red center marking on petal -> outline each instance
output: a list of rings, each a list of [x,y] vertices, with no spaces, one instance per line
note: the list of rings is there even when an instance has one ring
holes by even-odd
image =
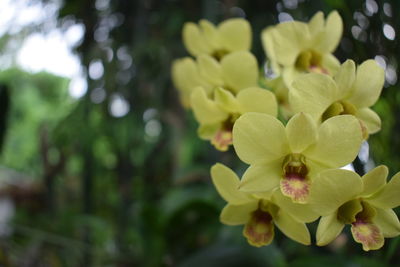
[[[229,145],[233,144],[232,143],[232,133],[231,131],[223,130],[218,130],[211,142],[218,150],[224,151],[228,150]]]
[[[384,238],[382,233],[379,228],[379,227],[372,223],[357,219],[357,221],[353,223],[352,224],[351,230],[353,237],[355,241],[362,244],[363,248],[364,251],[374,250],[378,249],[382,247],[384,243]]]
[[[309,189],[310,185],[308,180],[304,177],[300,176],[299,174],[293,173],[287,173],[283,179],[281,179],[280,184],[281,190],[283,194],[291,198],[295,202],[302,203],[306,203],[307,198],[309,194]]]

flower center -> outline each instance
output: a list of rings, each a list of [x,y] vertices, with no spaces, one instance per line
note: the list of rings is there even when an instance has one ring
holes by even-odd
[[[221,61],[221,60],[225,55],[229,53],[229,51],[224,49],[216,49],[218,50],[214,50],[212,54],[211,53],[212,57],[214,57],[217,61]]]
[[[229,147],[232,143],[232,131],[234,122],[239,118],[240,114],[231,114],[221,125],[221,127],[216,133],[212,139],[211,142],[218,150],[223,151],[227,151]]]
[[[332,117],[339,115],[347,115],[345,114],[351,115],[355,115],[357,111],[356,107],[352,104],[344,100],[340,100],[342,101],[337,101],[330,105],[323,114],[322,117],[322,121],[324,121]]]
[[[362,244],[363,249],[367,251],[371,249],[378,249],[383,246],[384,239],[381,231],[378,226],[373,223],[373,219],[376,214],[376,210],[366,202],[361,199],[356,199],[347,202],[340,206],[337,213],[337,219],[345,224],[351,224],[351,229],[352,235],[355,241]]]
[[[274,237],[274,227],[272,214],[277,207],[270,203],[262,203],[265,201],[260,201],[259,208],[252,213],[250,219],[246,224],[243,230],[243,234],[247,239],[250,244],[254,246],[259,247],[270,244]]]
[[[337,219],[343,223],[346,224],[350,224],[355,222],[356,220],[356,216],[361,212],[363,208],[361,203],[360,200],[356,199],[357,200],[352,200],[345,203],[339,207],[337,215]]]
[[[377,225],[373,223],[373,219],[376,214],[376,210],[366,202],[358,200],[354,200],[346,203],[339,208],[338,215],[338,219],[340,212],[343,216],[344,211],[347,210],[348,214],[353,214],[351,220],[351,229],[352,235],[355,241],[362,244],[364,250],[367,251],[373,249],[378,249],[382,247],[384,243],[384,238],[383,234],[381,230]],[[356,211],[360,209],[361,207],[361,211]],[[339,209],[342,208],[342,210]]]
[[[297,153],[293,153],[286,156],[284,160],[283,166],[284,174],[285,177],[290,176],[298,176],[303,178],[307,175],[308,171],[306,166],[305,163],[305,157],[301,154]]]
[[[308,72],[313,72],[325,74],[329,74],[327,70],[321,66],[322,56],[317,52],[313,50],[307,50],[300,53],[295,62],[295,66],[298,70]]]
[[[280,182],[280,187],[283,194],[291,198],[295,202],[302,203],[306,203],[309,193],[309,189],[310,183],[307,177],[308,171],[307,167],[305,163],[305,158],[302,154],[294,153],[285,157],[283,165],[283,178]]]

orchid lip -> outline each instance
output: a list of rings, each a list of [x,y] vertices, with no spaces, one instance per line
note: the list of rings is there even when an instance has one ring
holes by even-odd
[[[259,247],[270,244],[274,237],[274,231],[273,216],[267,211],[265,211],[261,208],[259,208],[251,214],[251,218],[245,226],[243,230],[243,234],[247,239],[250,244],[254,246]]]
[[[384,243],[384,239],[381,231],[378,226],[370,222],[361,219],[357,219],[357,221],[353,223],[352,224],[351,230],[353,237],[355,241],[362,244],[363,248],[365,251],[378,249],[382,247]]]
[[[307,202],[307,198],[309,194],[309,189],[310,185],[308,179],[299,175],[295,173],[290,173],[285,175],[285,178],[281,180],[280,184],[282,193],[287,196],[293,198],[291,199],[295,202],[301,203],[305,203]]]
[[[291,198],[295,202],[302,203],[306,203],[309,193],[310,184],[309,180],[307,176],[308,170],[305,164],[305,157],[300,154],[289,154],[284,160],[283,169],[284,173],[280,183],[280,187],[283,194]]]
[[[222,151],[224,151],[228,150],[228,148],[232,143],[232,131],[228,130],[218,130],[211,142],[216,148]]]

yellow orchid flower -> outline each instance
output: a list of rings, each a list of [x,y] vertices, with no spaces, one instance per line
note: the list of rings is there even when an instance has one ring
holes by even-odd
[[[283,22],[275,26],[267,27],[262,33],[262,38],[264,49],[273,69],[275,73],[282,76],[285,82],[286,86],[290,88],[292,82],[299,74],[307,72],[314,72],[332,75],[335,73],[340,64],[339,62],[332,54],[339,42],[343,31],[343,22],[337,11],[332,11],[325,20],[322,12],[316,13],[308,23],[296,21]]]
[[[220,87],[214,91],[213,98],[209,98],[202,87],[197,87],[191,95],[191,103],[194,114],[197,120],[200,124],[198,131],[199,136],[203,139],[208,140],[219,150],[226,151],[232,143],[232,129],[236,119],[246,112],[259,112],[271,115],[276,117],[277,113],[277,103],[274,94],[267,90],[256,87],[252,87],[241,90],[236,96],[229,91]]]
[[[378,99],[384,83],[384,70],[373,60],[368,60],[359,65],[356,71],[355,63],[351,60],[348,60],[342,64],[338,72],[333,78],[326,75],[318,74],[306,74],[295,80],[289,93],[289,101],[294,112],[308,112],[314,119],[322,121],[337,115],[348,114],[356,116],[359,120],[364,130],[364,138],[366,139],[369,134],[373,134],[380,130],[381,121],[378,115],[370,108]]]
[[[229,54],[219,61],[208,55],[200,55],[196,61],[190,58],[179,59],[174,61],[172,67],[172,77],[175,87],[179,90],[182,102],[185,107],[190,107],[190,96],[194,88],[200,86],[204,88],[208,96],[212,96],[214,88],[218,87],[222,87],[231,91],[235,94],[242,89],[250,87],[257,86],[259,77],[257,60],[250,52],[244,51],[238,51]]]
[[[290,201],[282,200],[283,196],[273,197],[273,192],[268,192],[262,195],[251,194],[239,191],[238,189],[240,182],[236,174],[229,168],[221,164],[215,164],[211,169],[212,180],[221,197],[228,202],[221,212],[220,219],[222,223],[229,225],[240,225],[244,224],[243,234],[247,239],[250,245],[258,247],[267,245],[271,243],[274,237],[274,225],[278,227],[286,236],[302,244],[306,245],[310,245],[310,234],[304,222],[310,222],[314,220],[318,217],[309,207],[304,206],[303,211],[293,204]],[[296,215],[291,214],[294,210]],[[286,211],[285,207],[289,207]]]
[[[245,51],[250,49],[252,36],[250,24],[244,19],[238,18],[234,18],[223,21],[216,28],[213,24],[206,20],[200,20],[198,25],[191,22],[185,23],[183,30],[183,42],[188,51],[191,55],[196,57],[203,54],[207,54],[218,60],[222,59],[226,55],[235,51]]]
[[[242,161],[250,165],[244,174],[240,186],[240,190],[246,192],[264,192],[279,187],[282,193],[298,203],[307,203],[311,184],[318,172],[325,169],[341,167],[353,161],[359,150],[362,140],[362,132],[359,122],[354,116],[346,115],[334,117],[327,120],[318,127],[310,115],[303,113],[297,114],[290,119],[285,127],[279,120],[270,115],[258,113],[246,113],[237,120],[233,128],[233,145],[238,156]]]
[[[369,172],[362,177],[355,173],[350,171],[338,169],[334,170],[327,170],[320,173],[318,178],[314,181],[310,196],[310,202],[316,212],[320,213],[322,216],[317,229],[317,245],[323,246],[329,243],[338,236],[346,224],[350,224],[352,235],[355,241],[362,244],[364,251],[380,249],[384,244],[384,237],[394,237],[400,235],[400,223],[395,213],[392,209],[400,205],[400,173],[398,173],[386,184],[386,180],[388,173],[387,167],[383,166],[379,166]]]
[[[199,73],[199,69],[196,63],[193,59],[189,57],[184,58],[175,60],[172,65],[172,70],[171,74],[174,85],[178,90],[180,94],[180,98],[182,105],[186,108],[190,108],[190,94],[192,93],[192,89],[198,86],[201,86],[209,91],[211,90],[211,86],[206,81]]]

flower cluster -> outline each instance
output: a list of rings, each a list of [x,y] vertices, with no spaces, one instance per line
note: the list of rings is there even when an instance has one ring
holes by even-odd
[[[315,242],[320,246],[327,245],[339,235],[347,223],[351,226],[352,237],[367,251],[382,248],[385,237],[394,237],[400,235],[400,223],[393,209],[400,205],[400,172],[387,182],[388,170],[386,166],[378,166],[361,177],[355,172],[342,169],[357,157],[362,143],[366,141],[370,135],[379,132],[381,125],[380,117],[371,108],[379,98],[384,82],[384,70],[373,60],[368,60],[358,65],[350,59],[341,64],[332,53],[336,48],[341,38],[343,27],[342,19],[334,10],[325,18],[320,11],[307,23],[296,21],[286,22],[265,28],[261,37],[267,60],[266,66],[274,73],[274,78],[260,75],[257,60],[249,51],[252,37],[250,25],[245,19],[229,19],[216,26],[203,19],[198,24],[186,23],[183,29],[183,40],[188,51],[194,58],[188,57],[176,60],[172,67],[172,78],[185,107],[192,110],[199,124],[198,135],[212,144],[217,150],[226,151],[232,144],[239,159],[249,166],[240,179],[230,168],[218,163],[211,168],[211,178],[218,192],[227,202],[221,213],[221,222],[228,225],[244,225],[243,234],[251,245],[259,247],[270,244],[274,237],[275,226],[288,237],[302,244],[309,245],[311,238],[306,224],[319,219]]]

